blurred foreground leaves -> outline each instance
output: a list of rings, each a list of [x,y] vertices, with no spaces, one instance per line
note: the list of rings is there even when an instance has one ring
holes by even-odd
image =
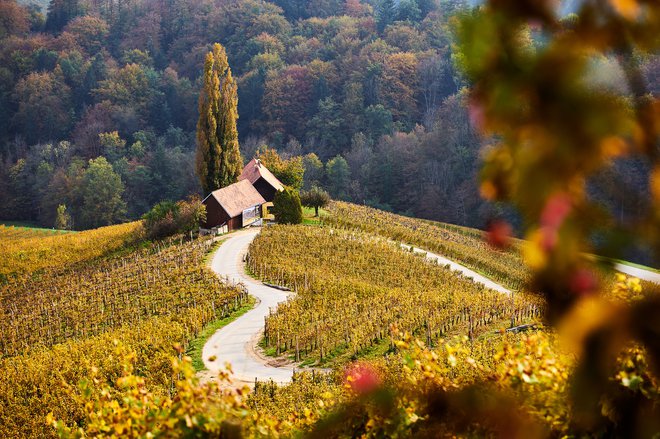
[[[660,299],[657,295],[639,296],[639,284],[619,282],[613,294],[601,294],[592,263],[585,255],[594,253],[620,258],[628,246],[646,245],[660,256],[660,194],[658,189],[660,113],[660,100],[647,92],[638,61],[660,49],[660,5],[657,1],[620,0],[580,2],[577,14],[559,19],[556,2],[491,0],[478,10],[463,18],[458,26],[463,52],[462,65],[475,84],[471,97],[473,120],[492,143],[486,153],[482,176],[482,196],[514,204],[523,218],[527,242],[523,253],[535,276],[529,288],[546,298],[548,323],[560,325],[562,338],[575,348],[578,363],[570,380],[571,430],[577,434],[612,434],[643,437],[658,433],[660,414],[653,391],[640,389],[654,381],[660,370]],[[625,157],[642,161],[647,171],[648,192],[625,194],[639,205],[637,216],[623,220],[595,200],[588,185],[601,172]],[[624,73],[625,87],[618,89],[595,86],[590,69],[592,60],[613,59]],[[635,372],[618,372],[626,391],[613,387],[612,377],[622,354],[635,348],[636,355],[626,363]],[[636,300],[613,301],[623,291]]]

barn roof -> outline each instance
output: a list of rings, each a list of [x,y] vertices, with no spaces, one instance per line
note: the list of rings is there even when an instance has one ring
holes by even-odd
[[[260,178],[262,178],[278,191],[284,190],[283,184],[261,163],[259,159],[254,158],[245,166],[238,180],[247,180],[253,184]]]
[[[243,211],[256,205],[260,205],[266,203],[264,199],[248,180],[242,180],[233,184],[217,190],[208,195],[204,200],[205,201],[210,197],[214,197],[219,204],[227,213],[232,218],[242,214]]]

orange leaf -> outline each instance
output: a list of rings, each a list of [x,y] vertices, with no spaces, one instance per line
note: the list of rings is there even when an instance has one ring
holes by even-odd
[[[640,10],[640,6],[636,0],[610,0],[611,5],[615,9],[617,13],[629,20],[635,20],[639,14]]]
[[[656,202],[660,203],[660,166],[656,166],[652,172],[650,176],[650,190],[652,195]]]

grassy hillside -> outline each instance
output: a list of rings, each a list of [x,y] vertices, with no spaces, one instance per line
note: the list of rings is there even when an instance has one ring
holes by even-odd
[[[28,231],[37,232],[43,233],[45,235],[52,234],[75,233],[75,231],[69,230],[62,230],[51,228],[46,228],[40,227],[35,223],[31,222],[19,221],[1,221],[0,226],[13,227],[20,229],[28,229]]]

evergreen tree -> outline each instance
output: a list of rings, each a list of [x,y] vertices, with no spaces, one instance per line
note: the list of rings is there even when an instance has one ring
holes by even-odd
[[[397,13],[396,6],[394,0],[380,0],[377,5],[376,14],[376,18],[378,31],[382,33],[387,26],[395,21]]]
[[[326,175],[328,182],[327,186],[333,198],[340,199],[347,199],[348,193],[348,189],[350,182],[350,170],[347,162],[340,154],[326,163]]]
[[[371,139],[375,141],[379,140],[384,135],[391,134],[393,131],[393,119],[391,111],[386,108],[383,105],[380,104],[367,107],[365,111],[365,120],[366,130]]]
[[[349,143],[343,129],[346,125],[341,113],[339,106],[331,97],[318,101],[318,113],[309,121],[308,126],[309,135],[314,139],[320,150],[325,151],[326,157],[330,157],[335,154],[340,153],[344,146]]]
[[[240,154],[236,124],[238,118],[237,107],[237,87],[232,75],[225,50],[220,44],[216,43],[206,57],[203,78],[203,85],[199,99],[199,118],[197,126],[197,172],[205,193],[227,186],[237,181],[242,169],[242,159]]]
[[[9,168],[8,177],[8,181],[10,190],[14,195],[9,206],[3,206],[3,216],[10,218],[21,218],[15,214],[19,211],[22,218],[34,218],[36,214],[33,201],[36,195],[34,188],[34,183],[33,178],[34,171],[27,163],[26,159],[19,159],[13,166]]]
[[[79,0],[51,0],[48,6],[48,10],[47,19],[45,25],[47,31],[54,32],[58,32],[62,30],[62,28],[74,18],[85,14],[88,10],[87,3]]]
[[[323,179],[324,175],[324,168],[323,164],[319,158],[315,153],[311,153],[304,156],[302,160],[303,164],[304,172],[304,182],[303,187],[306,189],[310,189],[311,187],[318,186]]]
[[[274,205],[272,211],[274,213],[276,221],[280,224],[298,224],[302,223],[302,207],[300,197],[298,191],[287,186],[285,189],[276,193],[273,202]]]
[[[417,0],[417,4],[421,13],[421,17],[422,19],[426,17],[430,12],[436,9],[437,5],[437,4],[436,0]]]
[[[315,84],[312,93],[312,98],[310,104],[309,115],[312,116],[317,113],[319,103],[330,96],[331,92],[329,88],[328,83],[325,76],[321,75],[318,80]]]
[[[397,20],[402,21],[409,21],[416,22],[420,20],[422,13],[418,4],[417,0],[400,0],[397,10]]]

